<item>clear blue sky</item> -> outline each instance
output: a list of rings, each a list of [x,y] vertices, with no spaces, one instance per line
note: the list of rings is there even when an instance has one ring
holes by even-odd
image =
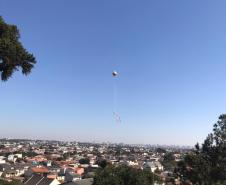
[[[226,1],[191,0],[187,1],[175,0],[116,0],[112,1],[100,0],[69,0],[65,1],[45,0],[34,1],[26,0],[0,0],[0,6],[1,14],[7,23],[16,24],[20,30],[21,40],[26,48],[36,56],[38,62],[30,76],[26,77],[18,72],[7,83],[0,83],[1,111],[1,126],[0,133],[1,137],[55,139],[89,141],[105,141],[131,143],[169,144],[193,145],[198,141],[202,141],[211,130],[213,124],[221,113],[226,113]],[[113,80],[110,72],[115,69],[121,74],[117,81],[118,94],[117,111],[121,114],[122,124],[115,123],[113,116]]]

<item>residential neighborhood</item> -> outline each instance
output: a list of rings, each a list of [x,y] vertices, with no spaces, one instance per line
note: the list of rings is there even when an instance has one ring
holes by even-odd
[[[113,144],[107,143],[86,143],[72,142],[32,140],[2,139],[0,141],[0,178],[8,181],[17,180],[22,182],[26,185],[55,185],[59,184],[70,185],[72,184],[77,185],[91,185],[96,172],[99,168],[103,168],[107,165],[112,165],[116,166],[125,165],[133,168],[145,170],[150,170],[150,172],[157,174],[165,182],[174,172],[164,168],[164,156],[168,153],[172,153],[175,157],[174,159],[178,161],[182,158],[184,154],[190,150],[190,147],[162,146],[140,145]]]

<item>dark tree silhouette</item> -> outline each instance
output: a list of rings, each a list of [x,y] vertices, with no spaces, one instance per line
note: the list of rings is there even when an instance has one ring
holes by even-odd
[[[213,132],[209,134],[202,145],[203,146],[196,145],[194,151],[186,156],[184,160],[179,163],[177,171],[183,181],[189,181],[195,184],[205,185],[226,184],[226,114],[220,116],[218,121],[213,127]]]
[[[174,153],[169,152],[167,153],[166,153],[163,159],[162,163],[164,167],[164,169],[169,171],[173,171],[176,166],[176,163],[175,158],[173,154]]]
[[[104,159],[100,159],[102,160],[97,161],[97,163],[101,168],[105,168],[107,165],[107,161]]]
[[[90,162],[89,158],[83,158],[79,160],[79,163],[82,164],[89,164]]]
[[[1,79],[4,81],[8,80],[8,78],[12,76],[13,72],[14,72],[21,69],[21,70],[24,75],[28,75],[31,71],[36,61],[35,57],[26,50],[23,46],[19,40],[20,36],[19,31],[15,25],[10,25],[5,22],[1,16],[0,17],[0,67]]]

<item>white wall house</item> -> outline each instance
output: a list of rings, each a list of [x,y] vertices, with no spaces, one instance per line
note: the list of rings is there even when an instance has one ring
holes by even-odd
[[[158,169],[158,170],[163,171],[163,167],[160,162],[156,161],[153,161],[149,162],[145,162],[143,166],[144,169],[149,169],[153,172]]]

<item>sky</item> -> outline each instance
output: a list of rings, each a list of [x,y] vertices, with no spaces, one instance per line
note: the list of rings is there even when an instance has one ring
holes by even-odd
[[[23,76],[20,72],[16,72],[7,82],[0,82],[0,103],[1,107],[0,132],[0,137],[19,138],[48,139],[105,142],[120,142],[124,143],[194,145],[198,142],[202,143],[221,113],[226,113],[226,20],[226,1],[194,0],[185,1],[177,0],[116,0],[112,1],[100,0],[69,0],[65,1],[45,0],[34,1],[26,0],[0,0],[0,14],[7,23],[17,25],[21,35],[21,41],[26,49],[35,55],[37,62],[30,76]],[[116,122],[113,111],[117,111],[121,118],[121,123]],[[111,73],[115,69],[119,74],[118,78],[113,78]]]

